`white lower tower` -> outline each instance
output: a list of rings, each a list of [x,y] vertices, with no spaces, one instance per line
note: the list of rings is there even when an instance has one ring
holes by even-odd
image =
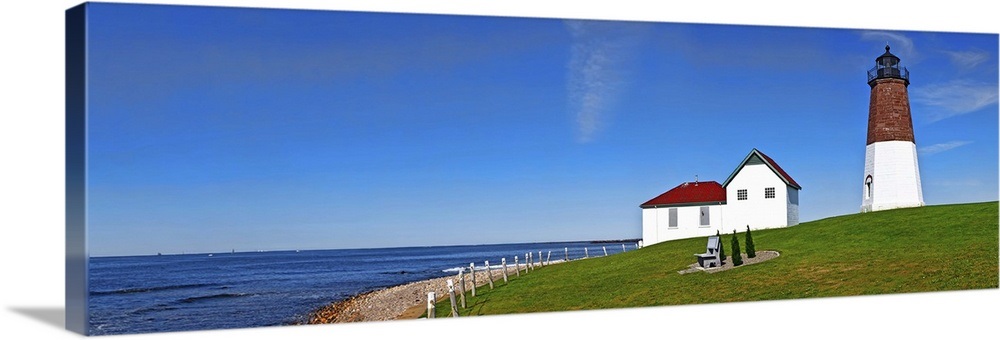
[[[864,193],[862,208],[862,212],[874,211],[910,207],[924,206],[917,158],[916,147],[913,142],[899,141],[886,141],[866,145]]]
[[[867,141],[863,182],[863,196],[861,211],[865,212],[910,207],[916,207],[924,205],[907,90],[909,74],[907,69],[899,65],[899,58],[889,53],[889,46],[886,46],[886,52],[876,59],[876,66],[867,73],[871,90]]]

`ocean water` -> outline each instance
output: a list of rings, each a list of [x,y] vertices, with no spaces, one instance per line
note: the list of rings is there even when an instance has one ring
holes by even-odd
[[[605,246],[609,255],[623,252],[622,243],[629,251],[635,249],[635,243],[564,242],[560,243],[543,243],[329,250],[250,252],[149,256],[91,257],[89,268],[89,306],[91,335],[102,335],[290,325],[305,321],[310,312],[329,303],[343,300],[357,294],[415,281],[458,274],[458,269],[474,262],[479,270],[487,259],[493,267],[499,266],[504,256],[512,266],[515,254],[523,264],[524,253],[531,252],[536,258],[541,250],[546,257],[551,250],[551,261],[565,258],[564,249],[568,248],[570,260],[583,258],[586,247],[591,257],[603,256]]]

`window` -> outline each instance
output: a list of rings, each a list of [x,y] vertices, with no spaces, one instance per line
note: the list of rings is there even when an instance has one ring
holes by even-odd
[[[865,198],[867,199],[871,199],[872,195],[872,175],[871,177],[870,175],[866,177],[865,184]]]
[[[740,200],[747,200],[747,189],[739,189],[737,192],[737,199]]]
[[[668,211],[668,227],[675,228],[678,226],[677,217],[677,208],[670,208]]]
[[[700,225],[703,226],[707,226],[710,224],[709,207],[700,207]]]
[[[769,188],[765,188],[765,198],[767,199],[771,199],[775,198],[775,188],[773,187],[767,187]]]

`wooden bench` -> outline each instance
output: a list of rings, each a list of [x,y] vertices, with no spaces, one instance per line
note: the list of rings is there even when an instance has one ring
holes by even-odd
[[[706,253],[700,254],[695,254],[699,267],[705,268],[718,267],[722,265],[722,260],[720,257],[720,240],[719,236],[709,236],[706,248]]]

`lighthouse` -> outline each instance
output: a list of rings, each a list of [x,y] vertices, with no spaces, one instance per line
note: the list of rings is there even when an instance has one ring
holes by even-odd
[[[900,65],[900,58],[890,53],[890,47],[886,44],[885,53],[875,59],[876,65],[868,71],[868,84],[871,88],[870,98],[863,184],[863,196],[861,211],[866,212],[899,208],[924,206],[923,200],[914,134],[907,89],[909,82],[909,71]]]

